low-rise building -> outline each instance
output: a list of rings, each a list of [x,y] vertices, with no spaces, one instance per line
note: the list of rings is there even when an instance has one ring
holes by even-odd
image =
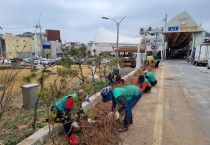
[[[3,35],[3,38],[5,42],[5,54],[7,58],[13,58],[18,57],[23,58],[30,57],[32,49],[32,38],[31,36],[23,35],[14,35],[11,33],[7,33]]]

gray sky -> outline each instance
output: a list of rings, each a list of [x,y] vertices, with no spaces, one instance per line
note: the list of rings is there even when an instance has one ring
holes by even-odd
[[[116,33],[116,25],[113,21],[101,19],[102,15],[110,18],[127,16],[120,24],[120,34],[127,36],[134,37],[138,36],[140,27],[147,28],[150,26],[153,28],[164,26],[163,20],[167,12],[168,17],[168,21],[177,15],[184,11],[188,12],[196,22],[201,23],[202,21],[202,26],[206,31],[210,32],[210,0],[0,0],[0,25],[3,29],[0,33],[6,33],[21,34],[28,31],[33,32],[36,30],[33,26],[35,26],[40,16],[40,23],[42,27],[42,32],[46,29],[56,29],[61,31],[61,38],[63,42],[73,42],[77,41],[86,43],[93,40],[97,28],[102,27]]]

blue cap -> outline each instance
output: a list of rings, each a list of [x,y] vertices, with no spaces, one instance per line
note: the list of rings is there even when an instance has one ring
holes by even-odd
[[[113,93],[112,94],[112,89],[108,87],[104,88],[101,90],[102,101],[105,102],[106,102],[112,99]]]

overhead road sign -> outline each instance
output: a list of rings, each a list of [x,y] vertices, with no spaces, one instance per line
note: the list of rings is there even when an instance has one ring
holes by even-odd
[[[171,26],[173,27],[168,27],[168,31],[178,31],[179,30],[179,26]]]

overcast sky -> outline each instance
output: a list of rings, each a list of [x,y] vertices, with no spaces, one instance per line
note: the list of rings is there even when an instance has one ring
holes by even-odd
[[[102,27],[116,33],[116,24],[110,20],[101,19],[102,16],[111,18],[118,17],[122,17],[126,16],[120,25],[120,34],[127,36],[134,37],[138,36],[140,27],[147,28],[150,26],[153,28],[165,26],[163,20],[167,12],[168,17],[168,21],[184,11],[188,12],[196,22],[201,23],[202,21],[202,26],[206,31],[210,32],[210,0],[0,0],[0,27],[4,28],[0,32],[1,33],[6,33],[21,34],[28,31],[32,32],[36,31],[34,27],[39,20],[42,27],[42,33],[47,29],[55,29],[61,31],[61,38],[63,42],[73,42],[77,41],[86,43],[93,40],[97,28]]]

